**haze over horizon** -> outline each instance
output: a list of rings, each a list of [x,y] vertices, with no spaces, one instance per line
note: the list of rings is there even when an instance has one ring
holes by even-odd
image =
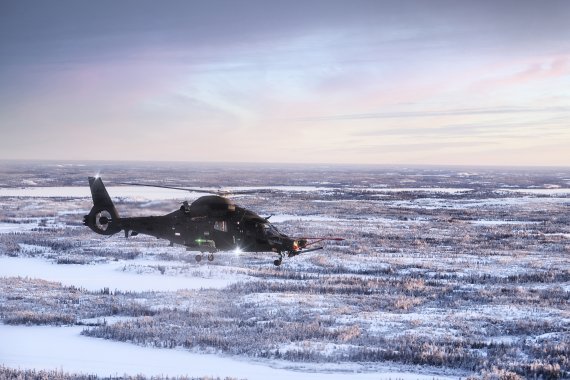
[[[368,1],[312,0],[303,2],[243,1],[65,1],[5,1],[0,3],[0,159],[315,163],[376,164],[568,166],[570,162],[570,1]]]

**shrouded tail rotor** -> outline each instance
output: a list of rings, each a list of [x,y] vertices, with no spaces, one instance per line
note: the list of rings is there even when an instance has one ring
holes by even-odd
[[[102,181],[99,177],[90,177],[88,178],[94,205],[89,214],[84,216],[84,224],[97,233],[104,235],[111,235],[121,231],[121,228],[119,222],[119,216],[115,207]]]

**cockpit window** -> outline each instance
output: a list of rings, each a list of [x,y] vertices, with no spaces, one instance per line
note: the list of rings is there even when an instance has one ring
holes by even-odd
[[[275,235],[279,235],[279,233],[278,231],[272,224],[268,223],[262,223],[261,226],[263,230],[266,234]]]
[[[227,224],[228,223],[224,220],[220,221],[216,221],[214,224],[214,229],[219,231],[226,232],[228,231]]]

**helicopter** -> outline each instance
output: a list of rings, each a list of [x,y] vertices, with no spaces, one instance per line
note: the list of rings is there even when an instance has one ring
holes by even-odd
[[[157,187],[189,191],[211,193],[197,199],[190,204],[185,200],[179,209],[165,215],[137,217],[120,217],[105,187],[101,177],[88,177],[93,203],[90,213],[84,216],[83,224],[98,234],[110,236],[123,231],[126,238],[142,234],[168,240],[171,247],[176,244],[185,246],[187,251],[199,251],[195,258],[199,263],[206,252],[208,261],[214,261],[214,253],[219,251],[272,252],[278,255],[272,264],[280,266],[284,257],[293,257],[300,254],[320,250],[325,247],[315,245],[326,240],[341,241],[345,239],[336,237],[310,237],[292,238],[281,232],[268,221],[270,217],[264,218],[254,212],[235,204],[221,193],[217,194],[205,190],[153,185],[121,183],[131,185]]]

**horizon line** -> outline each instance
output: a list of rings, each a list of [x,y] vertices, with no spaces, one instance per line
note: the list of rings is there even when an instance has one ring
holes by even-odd
[[[259,165],[296,166],[319,167],[325,166],[342,167],[381,167],[388,168],[392,167],[443,168],[470,168],[493,169],[570,169],[570,165],[531,165],[527,164],[521,165],[481,164],[440,164],[436,163],[432,164],[420,163],[338,163],[316,162],[312,163],[288,162],[272,162],[236,161],[208,161],[176,160],[102,160],[80,159],[81,160],[67,159],[14,159],[0,158],[0,163],[34,163],[32,164],[45,163],[54,164],[58,163],[82,165],[93,164],[117,165],[124,164],[153,164],[158,166],[172,164],[179,165],[183,164],[198,165],[210,165],[214,166],[223,165],[231,165],[246,166]]]

